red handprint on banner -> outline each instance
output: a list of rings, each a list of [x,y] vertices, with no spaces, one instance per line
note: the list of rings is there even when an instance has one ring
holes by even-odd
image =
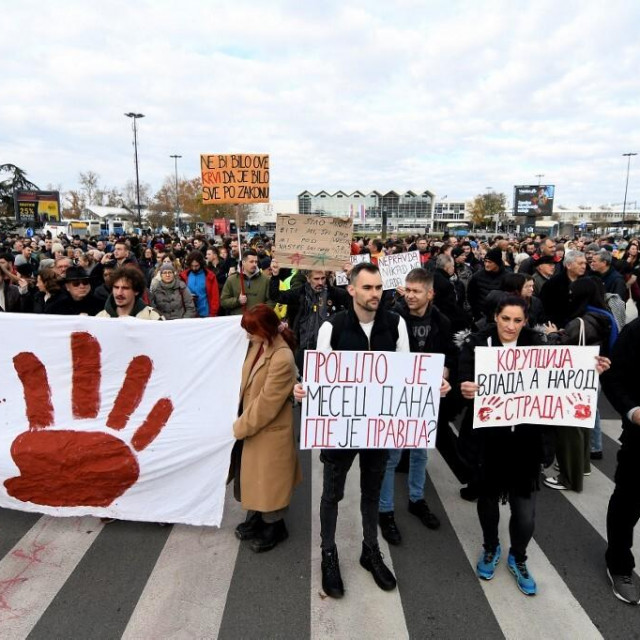
[[[502,406],[503,403],[498,396],[491,396],[493,397],[483,399],[481,408],[478,411],[478,417],[480,421],[485,422],[489,420],[494,410]],[[500,417],[495,417],[494,420],[500,420]]]
[[[580,393],[574,393],[567,397],[567,401],[574,409],[574,418],[582,420],[586,420],[590,418],[592,414],[591,406],[589,404],[585,404],[585,401]]]
[[[29,430],[16,437],[11,446],[11,455],[21,474],[4,482],[8,494],[21,501],[56,507],[79,506],[106,507],[131,487],[139,478],[139,466],[135,453],[127,443],[111,434],[103,432],[47,429],[54,426],[54,411],[46,368],[33,352],[21,352],[13,358],[14,367],[23,386]],[[73,417],[77,419],[96,419],[100,410],[101,348],[95,336],[85,332],[71,333],[72,379],[71,399]],[[124,380],[106,422],[106,426],[117,431],[123,430],[142,399],[153,369],[152,360],[146,356],[136,356],[129,363]],[[162,397],[154,405],[143,422],[133,434],[131,445],[135,451],[142,451],[157,437],[168,421],[173,411],[172,400]]]

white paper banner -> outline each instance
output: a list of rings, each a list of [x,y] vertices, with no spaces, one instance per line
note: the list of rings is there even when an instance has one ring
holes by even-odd
[[[335,351],[328,352],[306,351],[304,371],[307,394],[302,406],[301,421],[301,448],[367,448],[371,449],[434,448],[440,397],[439,392],[443,376],[444,354]]]
[[[0,506],[58,516],[94,515],[121,519],[218,526],[221,522],[226,480],[233,440],[232,424],[237,414],[240,376],[248,342],[237,317],[160,322],[142,320],[0,313],[2,385],[0,396]]]
[[[383,282],[383,290],[395,289],[405,285],[405,279],[407,274],[413,269],[421,266],[419,251],[413,251],[396,254],[391,254],[378,259],[378,264]]]
[[[594,428],[599,380],[596,368],[596,357],[600,351],[598,347],[555,346],[551,347],[475,347],[475,380],[479,387],[474,402],[474,428],[513,425],[524,423],[561,426],[574,426]]]
[[[349,284],[349,281],[346,272],[340,270],[335,272],[336,279],[335,284],[337,286],[345,286]],[[350,255],[350,262],[354,265],[365,262],[370,262],[370,254],[359,254],[357,255]]]

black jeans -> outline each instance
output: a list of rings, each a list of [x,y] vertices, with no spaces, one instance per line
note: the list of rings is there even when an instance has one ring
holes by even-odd
[[[321,451],[320,458],[324,465],[323,472],[323,490],[320,508],[321,534],[321,549],[327,552],[334,548],[338,511],[338,504],[344,496],[344,488],[347,475],[356,456],[359,455],[362,523],[364,543],[370,548],[376,548],[378,544],[377,532],[380,489],[386,468],[388,454],[387,450],[369,449],[356,449],[340,450],[326,449]]]
[[[509,527],[511,547],[509,551],[514,557],[517,562],[526,562],[526,549],[533,535],[535,524],[535,499],[536,493],[532,492],[530,497],[526,498],[509,494],[509,501],[511,512]],[[499,517],[499,496],[480,496],[477,505],[477,510],[483,533],[485,551],[494,551],[499,543],[498,531]]]
[[[640,518],[640,436],[630,433],[624,433],[621,439],[622,445],[617,455],[618,464],[615,475],[615,488],[610,500],[607,515],[607,529],[608,547],[606,553],[606,564],[612,574],[625,575],[631,574],[635,566],[634,558],[632,553],[633,535],[634,528]],[[640,427],[633,425],[632,429],[639,429]]]

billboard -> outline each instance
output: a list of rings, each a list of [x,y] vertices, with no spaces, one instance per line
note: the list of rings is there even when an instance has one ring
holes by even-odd
[[[555,185],[520,185],[514,187],[514,215],[519,216],[550,216],[553,211],[553,205]]]
[[[34,224],[60,220],[60,195],[58,191],[15,190],[14,195],[14,204],[16,221],[30,225]]]

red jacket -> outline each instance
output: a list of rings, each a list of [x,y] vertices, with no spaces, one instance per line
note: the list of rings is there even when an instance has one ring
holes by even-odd
[[[209,316],[212,317],[218,315],[219,305],[219,292],[216,275],[211,270],[204,268],[206,278],[205,283],[209,308]],[[178,275],[187,285],[188,279],[189,269],[185,269]]]

